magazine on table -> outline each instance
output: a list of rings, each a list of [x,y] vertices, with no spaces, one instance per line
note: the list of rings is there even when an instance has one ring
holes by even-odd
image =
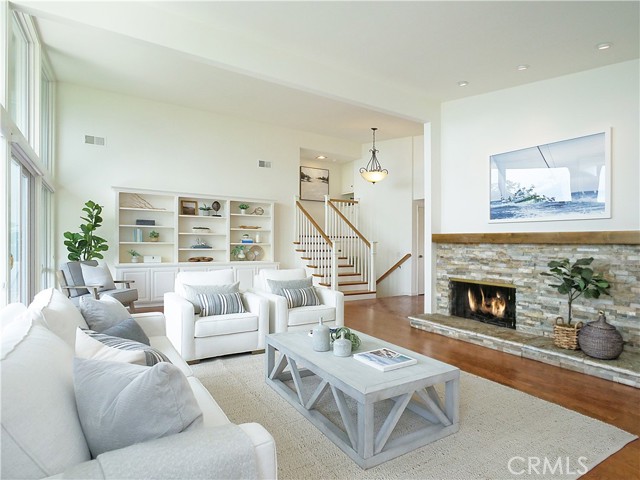
[[[380,348],[373,350],[354,354],[353,356],[356,360],[383,371],[388,371],[411,365],[416,364],[417,360],[408,356],[387,348]]]

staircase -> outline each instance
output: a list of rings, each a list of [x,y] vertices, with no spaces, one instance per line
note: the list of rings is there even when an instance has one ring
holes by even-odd
[[[332,200],[327,198],[325,202],[325,228],[321,228],[296,199],[296,239],[293,243],[299,258],[307,271],[314,278],[314,284],[342,291],[345,296],[345,301],[376,298],[373,262],[373,251],[371,243],[363,237],[355,225],[357,217],[357,201]]]

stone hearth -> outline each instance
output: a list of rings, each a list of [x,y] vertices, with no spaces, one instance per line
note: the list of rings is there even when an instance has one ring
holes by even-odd
[[[601,360],[590,357],[579,351],[566,350],[555,346],[551,337],[540,336],[525,333],[510,329],[462,318],[436,314],[422,314],[409,317],[411,326],[415,328],[457,339],[485,347],[564,368],[638,388],[640,388],[640,354],[629,351],[624,351],[617,360]]]

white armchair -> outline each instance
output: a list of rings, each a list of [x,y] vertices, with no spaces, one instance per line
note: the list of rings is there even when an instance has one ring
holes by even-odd
[[[323,287],[314,286],[313,288],[321,305],[311,305],[289,308],[287,298],[281,295],[275,294],[269,284],[269,280],[279,281],[304,280],[307,276],[304,269],[283,269],[277,270],[263,269],[255,276],[253,291],[267,299],[269,304],[269,331],[273,333],[285,332],[292,330],[309,330],[318,323],[320,317],[324,318],[322,322],[330,327],[337,327],[344,326],[344,296],[342,292]]]
[[[203,316],[197,298],[193,298],[194,291],[203,293],[210,289],[214,294],[238,292],[238,284],[234,282],[234,274],[232,269],[204,272],[179,272],[176,278],[174,292],[164,293],[164,311],[166,319],[167,337],[185,360],[191,362],[206,358],[238,353],[256,351],[264,348],[264,337],[269,327],[269,311],[268,302],[257,294],[245,292],[240,295],[245,312]]]

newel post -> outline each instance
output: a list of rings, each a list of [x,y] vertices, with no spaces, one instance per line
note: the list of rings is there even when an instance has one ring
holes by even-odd
[[[376,291],[376,286],[375,265],[375,257],[377,253],[377,241],[372,241],[371,243],[369,263],[369,291]]]
[[[338,290],[338,262],[340,254],[342,250],[342,242],[333,240],[333,247],[331,251],[331,290]]]

